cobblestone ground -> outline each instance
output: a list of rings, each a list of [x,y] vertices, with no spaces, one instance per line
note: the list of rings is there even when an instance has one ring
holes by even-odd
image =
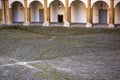
[[[56,36],[46,37],[43,35],[28,32],[19,30],[1,30],[0,33],[0,80],[120,80],[120,35],[116,34],[107,34],[103,33],[91,34],[80,35],[68,36]]]

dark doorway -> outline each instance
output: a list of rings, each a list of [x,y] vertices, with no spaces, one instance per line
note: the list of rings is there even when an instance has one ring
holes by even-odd
[[[58,15],[58,22],[63,22],[63,15]]]
[[[44,10],[42,9],[39,10],[39,16],[41,24],[42,23],[44,22]]]
[[[105,9],[100,9],[99,12],[99,23],[102,24],[106,24],[107,22],[107,10]]]

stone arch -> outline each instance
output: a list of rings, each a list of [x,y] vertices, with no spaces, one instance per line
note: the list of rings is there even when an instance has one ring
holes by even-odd
[[[11,0],[9,3],[9,8],[12,8],[12,4],[16,2],[18,2],[22,4],[24,8],[24,0]]]
[[[28,0],[28,6],[29,8],[31,3],[36,1],[37,2],[41,3],[44,8],[44,2],[40,0]]]
[[[109,22],[109,6],[106,2],[102,1],[98,1],[94,3],[92,7],[93,11],[92,9],[93,13],[93,23],[94,23],[97,24],[95,23],[100,24],[108,24]]]
[[[39,22],[43,23],[44,21],[44,8],[41,2],[37,1],[34,1],[29,4],[30,10],[30,12],[31,16],[30,14],[31,20],[31,22]]]
[[[120,2],[120,0],[114,0],[114,9]]]
[[[85,3],[79,0],[75,0],[70,4],[71,10],[71,22],[74,23],[86,23],[86,5],[84,4]]]
[[[86,8],[87,6],[87,0],[69,0],[69,8],[73,2],[78,1],[79,1],[85,4]]]
[[[24,22],[24,8],[22,3],[18,1],[16,1],[11,4],[12,10],[12,16],[13,22]]]
[[[50,22],[64,22],[65,18],[64,20],[65,16],[64,18],[65,14],[65,10],[64,5],[60,0],[55,0],[49,4],[49,7],[50,11],[49,9],[50,13]],[[60,19],[61,16],[61,21],[59,21]]]
[[[107,4],[109,8],[110,6],[110,0],[91,0],[91,7],[93,7],[95,3],[99,2],[103,2]]]
[[[48,0],[48,4],[47,7],[49,7],[52,2],[56,1],[60,1],[63,5],[64,7],[65,5],[65,0]]]

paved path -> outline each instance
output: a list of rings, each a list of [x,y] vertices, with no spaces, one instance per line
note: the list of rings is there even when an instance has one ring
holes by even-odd
[[[120,36],[116,34],[90,34],[74,36],[64,36],[60,37],[56,36],[49,37],[47,38],[42,35],[27,32],[23,31],[18,31],[4,30],[0,32],[0,80],[120,80]]]

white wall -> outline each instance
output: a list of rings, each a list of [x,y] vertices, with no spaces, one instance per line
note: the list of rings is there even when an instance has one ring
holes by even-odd
[[[0,1],[0,10],[2,8],[1,1],[1,0]]]
[[[42,4],[36,1],[37,2],[32,2],[31,5],[31,22],[40,22],[39,9],[43,9],[43,8]]]
[[[22,7],[21,9],[20,4],[20,2],[19,4],[18,2],[14,4],[12,9],[13,17],[13,21],[16,22],[24,22],[24,8]]]
[[[58,7],[59,1],[57,1],[53,2],[50,6],[50,16],[51,20],[49,21],[54,22],[58,22],[58,15],[63,15],[63,19],[64,17],[64,7],[62,3],[61,4],[61,8],[59,9]]]
[[[99,23],[99,9],[101,9],[101,2],[98,2],[94,4],[93,7],[93,23]],[[107,23],[109,23],[109,14],[108,5],[106,3],[102,2],[103,6],[104,5],[103,9],[107,9]]]
[[[120,24],[120,2],[115,8],[115,24]]]
[[[86,9],[85,4],[79,1],[74,1],[71,5],[71,22],[74,23],[86,23]]]

